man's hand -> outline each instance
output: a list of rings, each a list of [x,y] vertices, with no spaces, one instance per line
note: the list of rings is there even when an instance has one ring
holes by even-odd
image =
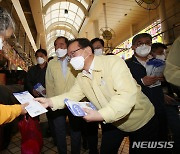
[[[88,114],[84,116],[83,119],[87,122],[99,121],[103,121],[104,120],[100,113],[98,111],[90,109],[84,108],[82,109]]]
[[[42,94],[46,95],[46,90],[44,90],[43,89]]]
[[[158,77],[154,76],[146,76],[143,78],[142,79],[145,86],[148,86],[153,84],[159,80]]]
[[[24,103],[26,104],[21,104],[21,114],[23,115],[27,113],[26,109],[24,108],[30,104],[28,103]]]
[[[168,104],[173,104],[171,103],[175,102],[177,101],[173,98],[165,94],[164,95],[165,103]]]
[[[38,97],[40,98],[34,98],[34,100],[39,102],[39,104],[40,102],[42,106],[46,108],[48,107],[52,108],[53,106],[53,105],[52,101],[48,98]]]
[[[165,81],[165,80],[164,76],[159,76],[158,79],[160,81]]]

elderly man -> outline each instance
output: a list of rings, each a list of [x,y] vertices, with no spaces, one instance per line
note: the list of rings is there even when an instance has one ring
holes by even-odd
[[[28,112],[25,110],[25,106],[26,108],[27,104],[21,104],[23,105],[18,104],[14,105],[4,105],[0,104],[0,125],[6,123],[13,121],[13,120],[21,114],[24,114]],[[7,38],[9,38],[12,34],[14,30],[14,26],[15,26],[13,21],[8,12],[4,9],[0,7],[0,51],[2,50],[3,46],[3,41]]]

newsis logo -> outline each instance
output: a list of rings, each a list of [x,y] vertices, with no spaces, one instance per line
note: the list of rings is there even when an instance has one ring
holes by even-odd
[[[140,141],[138,142],[134,141],[132,145],[132,148],[173,148],[174,141],[167,141],[169,142],[165,141]]]

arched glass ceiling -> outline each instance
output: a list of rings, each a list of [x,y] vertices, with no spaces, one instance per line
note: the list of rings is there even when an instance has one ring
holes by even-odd
[[[55,56],[54,41],[58,36],[64,36],[70,40],[75,38],[70,32],[63,30],[57,30],[50,32],[48,35],[48,36],[50,39],[51,40],[48,44],[47,51],[49,51],[49,56]]]
[[[63,21],[72,24],[77,30],[78,31],[80,27],[85,16],[83,11],[76,5],[72,3],[66,2],[58,2],[60,3],[56,3],[49,7],[44,18],[45,27],[46,29],[52,24],[59,21]],[[66,18],[64,11],[66,8],[68,11],[68,15]]]
[[[53,31],[49,33],[48,32],[47,38],[48,42],[47,40],[48,43],[54,36],[55,38],[59,36],[64,36],[68,38],[69,39],[74,39],[75,38],[72,33],[69,32],[64,30],[55,30]]]
[[[49,51],[53,49],[54,52],[54,40],[59,36],[64,36],[70,40],[76,38],[72,35],[73,34],[69,32],[64,30],[55,30],[51,32],[47,35],[47,40],[49,40],[47,43],[48,47],[47,45],[47,51],[48,49],[49,53],[52,51]]]
[[[72,28],[69,28],[68,24],[72,25],[74,29],[74,30],[78,31],[76,33],[79,31],[82,24],[85,18],[85,14],[82,7],[83,6],[86,10],[89,8],[92,3],[93,0],[60,0],[61,1],[53,0],[42,0],[42,6],[46,8],[47,10],[45,11],[44,18],[44,22],[46,33],[46,39],[47,49],[49,54],[54,52],[54,49],[53,44],[56,37],[60,36],[64,36],[68,38],[68,39],[72,39],[76,37],[73,35]],[[65,15],[65,9],[69,10],[68,11],[68,16]],[[60,27],[65,27],[61,29],[56,29],[54,28],[58,26]],[[64,25],[60,24],[58,24],[59,23],[62,23],[63,21]],[[82,6],[79,4],[78,5],[79,1],[82,5]],[[57,23],[57,24],[57,25],[53,25],[55,23]],[[47,30],[47,29],[51,29],[52,30]],[[51,42],[52,40],[52,44]]]
[[[88,7],[90,4],[86,2],[92,1],[91,2],[93,1],[91,0],[76,0],[82,3],[87,10],[88,8]],[[49,2],[52,0],[42,0],[42,3],[43,7]],[[68,1],[69,0],[67,0],[67,1]]]

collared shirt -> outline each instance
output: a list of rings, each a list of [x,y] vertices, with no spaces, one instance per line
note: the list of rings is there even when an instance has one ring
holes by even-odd
[[[152,60],[152,56],[148,56],[148,57],[146,61],[142,61],[141,59],[136,56],[135,56],[138,62],[146,68],[146,64],[151,58]]]
[[[94,68],[94,58],[93,60],[88,71],[88,72],[84,70],[82,71],[83,75],[84,75],[90,78],[91,80],[92,78],[92,72]]]
[[[65,78],[67,73],[67,69],[68,61],[66,56],[63,60],[60,60],[59,58],[59,60],[61,64],[62,70],[62,72],[63,74]]]
[[[152,60],[152,56],[148,56],[148,59],[145,61],[143,61],[136,56],[135,56],[138,62],[143,66],[144,66],[144,67],[146,70],[147,73],[147,69],[148,67],[147,63],[151,58]],[[147,87],[152,88],[153,88],[153,87],[161,85],[161,83],[162,82],[158,81],[156,83],[149,86]],[[145,85],[143,80],[141,77],[141,82]]]
[[[146,62],[147,64],[148,58],[146,61],[142,61],[142,60],[135,56],[138,62],[146,68]]]

